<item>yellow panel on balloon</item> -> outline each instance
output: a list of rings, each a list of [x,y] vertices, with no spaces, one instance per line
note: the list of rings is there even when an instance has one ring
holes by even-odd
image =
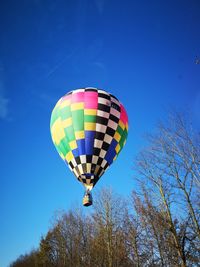
[[[71,100],[70,99],[68,100],[64,100],[63,102],[58,105],[60,109],[65,108],[63,107],[67,107],[71,104]]]
[[[84,131],[75,131],[75,136],[76,140],[80,139],[84,139],[85,137]]]
[[[65,133],[62,126],[62,122],[60,116],[54,123],[52,126],[51,130],[52,134],[52,138],[56,145],[57,143],[57,146],[64,137],[65,137]]]
[[[96,115],[97,114],[97,110],[95,109],[85,109],[84,111],[84,115]]]
[[[70,142],[69,141],[69,145],[72,150],[77,148],[77,144],[75,140]]]
[[[66,158],[67,162],[70,162],[74,157],[71,151],[69,151],[66,155],[65,160]]]
[[[84,125],[84,129],[88,131],[95,131],[96,129],[96,123],[85,122]]]
[[[121,137],[121,135],[117,132],[115,132],[114,138],[118,143]]]
[[[84,103],[82,102],[78,103],[75,103],[71,104],[71,111],[80,110],[80,109],[84,109]]]
[[[120,145],[118,143],[115,149],[116,152],[118,153],[120,149]]]
[[[120,120],[119,122],[119,126],[123,129],[121,130],[124,130],[125,126],[123,122]]]
[[[68,127],[72,125],[72,118],[71,117],[67,119],[62,121],[62,125],[64,129],[65,128]]]

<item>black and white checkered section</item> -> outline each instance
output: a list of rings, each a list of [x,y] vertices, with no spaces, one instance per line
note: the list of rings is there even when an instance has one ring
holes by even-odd
[[[120,104],[117,98],[110,94],[102,90],[99,90],[95,88],[86,88],[84,89],[79,89],[81,92],[86,91],[93,91],[98,92],[98,104],[96,122],[96,130],[95,134],[94,143],[93,155],[82,155],[73,159],[69,164],[69,168],[73,171],[78,180],[87,185],[94,186],[99,179],[105,171],[109,166],[108,162],[105,159],[106,154],[109,147],[113,139],[115,133],[117,129],[120,116]],[[89,173],[92,176],[88,176]]]
[[[81,156],[74,158],[69,164],[69,168],[73,171],[75,175],[78,179],[81,182],[87,185],[92,185],[93,187],[104,172],[108,165],[104,167],[96,164],[93,162],[92,161],[92,155],[81,155]],[[96,163],[98,159],[98,158],[96,155]],[[90,176],[87,174],[91,174]]]

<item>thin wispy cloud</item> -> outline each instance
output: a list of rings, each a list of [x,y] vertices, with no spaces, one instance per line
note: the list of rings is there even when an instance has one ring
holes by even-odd
[[[52,75],[61,67],[62,67],[62,65],[74,55],[76,51],[76,49],[73,49],[73,51],[67,55],[56,64],[51,68],[50,69],[46,75],[45,77],[48,78]]]

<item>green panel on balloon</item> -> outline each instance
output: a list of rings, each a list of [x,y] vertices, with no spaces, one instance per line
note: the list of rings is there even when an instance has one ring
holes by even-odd
[[[126,139],[126,135],[124,134],[123,134],[119,142],[120,147],[124,147],[123,146]]]
[[[64,128],[64,131],[67,137],[67,142],[71,142],[71,141],[75,140],[75,135],[73,126],[68,126],[70,127]]]
[[[66,119],[71,117],[71,113],[70,106],[66,106],[68,107],[65,107],[59,110],[59,112],[58,112],[62,120]]]
[[[65,141],[61,141],[59,144],[58,146],[57,144],[57,149],[60,150],[58,151],[62,153],[64,157],[65,157],[68,151],[69,151],[69,147],[67,143]]]
[[[123,130],[118,124],[117,131],[121,137],[123,134]]]
[[[74,130],[75,131],[83,131],[84,129],[84,110],[77,110],[75,111],[70,112],[72,113],[73,126]]]
[[[92,115],[85,115],[84,117],[84,121],[87,122],[96,122],[96,116]]]
[[[51,128],[52,126],[57,119],[58,118],[57,111],[58,110],[54,110],[54,112],[52,112],[51,120],[50,125]]]

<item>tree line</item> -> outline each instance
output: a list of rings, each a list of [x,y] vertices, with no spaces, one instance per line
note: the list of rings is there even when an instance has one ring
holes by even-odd
[[[123,267],[162,266],[166,267],[177,266],[200,266],[200,133],[195,130],[185,117],[179,114],[173,113],[166,122],[159,123],[154,133],[147,136],[147,145],[138,155],[133,164],[135,169],[134,173],[138,188],[126,199],[117,195],[110,189],[102,189],[95,198],[93,212],[87,216],[80,210],[71,210],[58,216],[54,221],[53,225],[46,235],[42,237],[38,248],[28,254],[20,256],[17,260],[10,264],[10,267]]]

